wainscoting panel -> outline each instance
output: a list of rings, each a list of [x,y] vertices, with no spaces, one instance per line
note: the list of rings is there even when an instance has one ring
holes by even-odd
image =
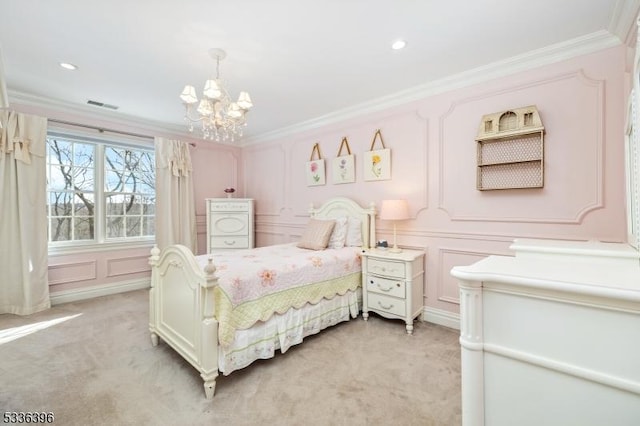
[[[48,277],[49,285],[52,286],[82,281],[95,280],[97,277],[97,260],[91,260],[87,261],[52,264],[48,265]]]
[[[138,256],[133,256],[117,258],[110,258],[106,259],[106,277],[111,277],[134,274],[148,272],[152,271],[148,263],[149,255],[140,255]]]
[[[442,247],[438,247],[438,265],[437,270],[439,275],[436,288],[437,300],[458,305],[460,304],[458,283],[456,279],[450,275],[451,269],[455,266],[470,265],[494,253],[481,252],[448,248]]]

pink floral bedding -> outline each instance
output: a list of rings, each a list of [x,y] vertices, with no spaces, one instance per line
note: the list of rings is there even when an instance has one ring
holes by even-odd
[[[316,251],[298,248],[295,243],[291,243],[246,250],[230,251],[198,256],[199,265],[203,267],[211,256],[217,269],[218,285],[214,292],[215,296],[216,316],[219,322],[219,340],[222,345],[232,342],[234,330],[248,328],[259,320],[266,321],[276,312],[283,313],[292,307],[299,307],[306,303],[316,303],[323,298],[331,298],[338,294],[342,294],[357,287],[361,280],[361,247],[347,247],[340,249],[329,249]]]

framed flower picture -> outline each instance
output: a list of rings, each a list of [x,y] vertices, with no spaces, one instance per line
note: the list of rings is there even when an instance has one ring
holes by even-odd
[[[365,181],[387,180],[391,179],[391,153],[390,149],[385,148],[380,130],[377,130],[374,136],[371,146],[370,151],[365,152],[363,158],[363,173]],[[374,150],[375,143],[378,137],[379,137],[383,149]]]
[[[321,158],[318,142],[313,147],[311,156],[310,161],[306,162],[305,167],[305,173],[307,184],[307,186],[312,186],[325,185],[326,181],[325,170],[325,160]],[[318,159],[314,159],[314,155],[317,155]]]
[[[352,183],[355,182],[355,156],[352,154],[346,136],[342,140],[336,159],[335,157],[332,161],[332,176],[334,184]],[[348,155],[341,155],[343,147],[346,147]]]

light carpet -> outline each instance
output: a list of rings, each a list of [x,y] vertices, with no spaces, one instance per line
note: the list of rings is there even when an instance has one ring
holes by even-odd
[[[384,319],[373,314],[366,323],[361,317],[325,330],[270,360],[259,361],[226,377],[218,377],[214,400],[206,400],[201,380],[197,371],[164,343],[152,348],[148,331],[148,290],[126,293],[56,306],[47,311],[28,316],[0,315],[0,415],[6,411],[55,413],[55,425],[252,425],[260,424],[297,425],[459,425],[461,421],[460,383],[460,350],[457,331],[425,322],[416,324],[413,336],[406,335],[403,321]]]

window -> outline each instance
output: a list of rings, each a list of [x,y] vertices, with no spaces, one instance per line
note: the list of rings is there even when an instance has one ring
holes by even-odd
[[[155,183],[154,152],[152,147],[137,146],[115,141],[104,141],[87,137],[79,137],[49,132],[47,139],[47,204],[49,244],[55,246],[64,246],[152,240],[155,232]]]

